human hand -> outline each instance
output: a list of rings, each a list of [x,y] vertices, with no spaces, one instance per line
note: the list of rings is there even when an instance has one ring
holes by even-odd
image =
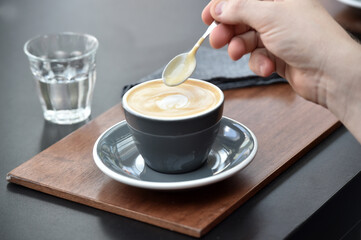
[[[255,0],[213,0],[206,7],[202,14],[203,21],[207,24],[211,23],[214,19],[220,23],[210,36],[210,43],[216,49],[228,44],[228,53],[233,60],[237,60],[247,53],[251,53],[249,65],[252,71],[261,76],[267,76],[275,71],[288,80],[296,92],[305,98],[326,106],[324,91],[319,92],[319,85],[325,70],[325,66],[335,48],[339,48],[339,41],[349,41],[350,37],[333,19],[316,0],[259,1]]]
[[[210,34],[210,43],[215,48],[220,48],[228,44],[228,53],[233,60],[237,60],[247,53],[251,53],[249,64],[252,71],[261,76],[267,76],[275,71],[288,80],[293,89],[301,96],[327,108],[348,128],[361,144],[361,129],[359,125],[361,117],[361,70],[358,66],[361,61],[361,49],[360,44],[353,40],[348,34],[326,11],[317,0],[212,0],[205,8],[202,13],[202,19],[208,25],[214,20],[220,23]]]

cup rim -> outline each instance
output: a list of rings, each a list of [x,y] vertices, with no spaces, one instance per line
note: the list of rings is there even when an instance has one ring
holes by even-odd
[[[187,116],[175,117],[167,117],[151,116],[140,113],[134,110],[131,107],[130,108],[126,99],[130,92],[144,84],[149,82],[162,81],[163,81],[162,77],[157,79],[149,80],[141,83],[135,86],[130,89],[123,95],[122,100],[122,105],[125,110],[136,116],[141,117],[146,119],[164,121],[170,121],[187,120],[203,116],[213,111],[218,108],[223,104],[224,100],[224,95],[222,90],[217,86],[204,80],[197,79],[193,78],[188,78],[187,81],[189,80],[204,83],[210,86],[219,92],[220,96],[220,98],[216,106],[196,114],[191,115]]]
[[[24,45],[23,49],[25,53],[28,57],[39,61],[48,62],[65,62],[69,61],[78,60],[88,56],[94,54],[98,48],[99,44],[97,38],[89,34],[72,32],[62,32],[60,33],[55,33],[41,34],[34,37],[28,40]],[[50,59],[42,57],[36,56],[29,52],[28,47],[31,42],[37,40],[37,39],[52,36],[61,36],[59,35],[64,35],[83,36],[92,39],[95,43],[94,47],[88,51],[84,53],[79,56],[69,57],[68,58]]]

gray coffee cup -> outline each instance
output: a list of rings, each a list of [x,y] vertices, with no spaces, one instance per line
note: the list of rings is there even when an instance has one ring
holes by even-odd
[[[210,83],[202,81],[208,85],[221,96],[216,105],[206,111],[189,116],[174,118],[166,118],[150,116],[137,112],[128,105],[127,97],[131,91],[137,91],[137,88],[147,82],[138,85],[129,90],[123,97],[122,102],[127,124],[133,137],[136,147],[147,165],[154,170],[165,173],[182,173],[192,171],[200,167],[206,161],[218,132],[223,112],[224,96],[222,91],[216,86]],[[200,81],[202,80],[190,79],[192,81]],[[161,81],[159,79],[152,81]]]

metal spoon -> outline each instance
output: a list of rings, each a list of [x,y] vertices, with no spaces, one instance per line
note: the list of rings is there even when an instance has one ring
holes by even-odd
[[[203,35],[189,52],[180,54],[175,57],[168,63],[163,71],[162,76],[163,82],[168,86],[175,86],[180,84],[187,80],[191,75],[195,69],[196,65],[196,60],[195,55],[198,49],[205,39],[210,33],[218,24],[214,21],[207,29]]]

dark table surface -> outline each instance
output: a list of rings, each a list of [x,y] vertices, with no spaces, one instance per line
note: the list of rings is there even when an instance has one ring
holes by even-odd
[[[39,34],[68,31],[89,33],[97,37],[100,43],[97,59],[97,79],[92,108],[92,118],[96,117],[119,102],[122,88],[125,84],[133,83],[162,66],[175,55],[189,49],[206,28],[200,19],[200,14],[207,1],[201,0],[159,0],[117,1],[113,0],[95,1],[76,0],[50,1],[41,0],[21,1],[1,0],[0,5],[0,171],[0,239],[180,239],[191,239],[189,237],[140,222],[61,199],[9,183],[4,179],[7,173],[82,125],[58,126],[44,121],[27,60],[23,52],[23,45],[27,39]],[[360,237],[361,201],[359,195],[361,184],[361,146],[343,126],[332,134],[228,217],[203,238],[208,239],[280,239],[288,237],[292,239],[305,239],[306,235],[338,238],[345,235],[347,240],[356,236]]]

